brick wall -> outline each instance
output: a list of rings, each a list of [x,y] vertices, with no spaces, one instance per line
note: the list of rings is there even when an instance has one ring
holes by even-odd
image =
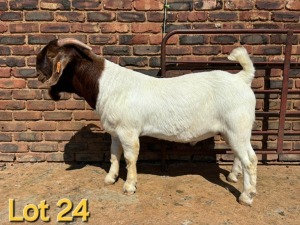
[[[160,67],[160,45],[162,37],[163,11],[163,0],[124,0],[120,1],[104,0],[74,1],[60,0],[0,0],[0,162],[30,162],[97,161],[108,160],[110,137],[102,132],[99,119],[83,99],[75,95],[65,94],[62,101],[55,102],[50,99],[46,90],[39,90],[35,72],[35,56],[42,46],[56,38],[73,37],[91,45],[96,53],[123,66],[129,67],[152,76],[157,75]],[[300,1],[295,0],[168,0],[166,32],[180,28],[194,29],[209,28],[283,28],[300,29],[299,17]],[[222,57],[237,43],[234,39],[230,39],[219,36],[194,38],[185,36],[172,38],[168,50],[175,58],[198,59],[210,60],[214,57]],[[248,50],[257,57],[266,60],[282,60],[283,49],[282,44],[284,37],[274,36],[273,43],[268,36],[257,36]],[[173,148],[170,144],[143,137],[141,159],[159,159],[161,148]],[[259,148],[265,145],[272,147],[276,142],[276,137],[270,136],[263,142],[261,137],[253,137],[253,145]],[[290,149],[300,148],[299,136],[294,136],[285,140],[285,148]],[[192,148],[185,145],[178,145],[181,150],[186,149],[191,152],[204,148],[211,148],[213,142],[209,141]],[[299,70],[293,70],[290,88],[300,88]],[[294,118],[287,121],[286,129],[300,130],[300,121]],[[296,94],[288,103],[288,107],[293,110],[299,110],[300,100]],[[298,37],[296,37],[293,52],[293,61],[299,60],[300,50]],[[261,75],[253,83],[254,88],[262,88],[265,83]],[[271,85],[279,85],[280,76],[274,70]],[[224,142],[216,136],[216,148],[223,148]],[[269,129],[278,127],[278,120],[268,122]],[[274,108],[278,108],[278,96],[269,104]],[[258,108],[264,105],[263,100],[258,100]],[[169,158],[179,157],[169,153]],[[263,126],[259,120],[257,126]],[[245,43],[253,41],[245,39]],[[212,48],[212,44],[218,45]]]

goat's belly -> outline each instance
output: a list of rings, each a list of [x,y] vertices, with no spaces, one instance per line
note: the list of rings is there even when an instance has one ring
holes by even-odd
[[[141,136],[147,136],[163,140],[175,142],[186,143],[198,142],[209,138],[212,137],[218,133],[218,132],[210,130],[205,130],[207,131],[197,132],[185,131],[175,134],[173,134],[169,132],[157,132],[159,131],[153,132],[143,132],[142,131]]]

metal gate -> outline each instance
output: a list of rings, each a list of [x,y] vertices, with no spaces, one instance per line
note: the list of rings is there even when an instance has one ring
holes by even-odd
[[[261,136],[273,135],[277,136],[277,147],[273,149],[268,148],[263,144],[261,149],[255,149],[256,154],[278,154],[280,160],[280,155],[291,154],[300,154],[300,149],[284,149],[284,138],[289,135],[300,135],[300,131],[291,130],[287,132],[284,127],[287,117],[300,117],[300,112],[296,110],[287,110],[287,102],[290,95],[300,94],[300,90],[294,90],[290,89],[288,84],[290,79],[289,75],[291,69],[300,69],[300,62],[291,62],[292,48],[300,42],[296,36],[297,41],[293,43],[296,34],[300,34],[300,30],[274,29],[219,29],[206,29],[202,30],[196,29],[194,30],[175,30],[168,33],[164,38],[161,45],[161,76],[166,77],[167,71],[176,70],[194,70],[213,69],[217,68],[223,70],[234,70],[241,69],[240,65],[234,62],[222,60],[223,61],[197,61],[190,62],[177,60],[167,59],[167,43],[169,39],[175,35],[199,35],[199,34],[208,36],[211,35],[250,35],[256,34],[275,35],[282,35],[285,37],[284,50],[284,61],[268,61],[254,62],[255,70],[265,70],[266,74],[270,74],[272,69],[278,69],[282,70],[282,84],[280,89],[270,89],[267,84],[262,90],[254,90],[256,95],[260,94],[268,97],[272,94],[276,94],[280,95],[280,109],[277,111],[271,111],[267,110],[261,111],[256,111],[256,118],[262,118],[265,122],[262,124],[266,124],[269,118],[279,118],[279,122],[278,129],[269,130],[267,126],[263,126],[261,130],[253,131],[252,135],[263,135]],[[231,149],[224,149],[216,152],[221,154],[226,153],[232,153]]]

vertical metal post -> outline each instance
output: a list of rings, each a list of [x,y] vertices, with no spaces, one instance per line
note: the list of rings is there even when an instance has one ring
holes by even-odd
[[[292,44],[293,31],[289,30],[287,33],[286,42],[285,55],[283,73],[282,89],[281,96],[280,112],[279,121],[278,139],[277,142],[277,153],[280,154],[283,152],[284,131],[285,120],[287,107],[288,86],[289,78],[289,74],[291,58]]]

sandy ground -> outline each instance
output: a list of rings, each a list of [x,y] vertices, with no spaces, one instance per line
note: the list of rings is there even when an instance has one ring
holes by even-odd
[[[59,208],[56,204],[61,199],[66,198],[72,201],[75,208],[82,199],[88,199],[87,209],[90,214],[87,222],[82,222],[80,217],[74,217],[73,222],[60,222],[59,224],[91,224],[95,225],[120,224],[130,225],[157,224],[187,225],[198,224],[226,225],[271,224],[296,225],[300,224],[300,163],[291,165],[258,165],[258,195],[255,199],[252,207],[243,206],[238,203],[237,199],[242,188],[242,180],[235,184],[227,183],[226,178],[231,165],[225,165],[190,162],[170,163],[167,172],[161,172],[159,164],[138,162],[138,189],[136,195],[126,196],[121,193],[126,173],[125,164],[122,165],[120,177],[116,184],[107,187],[103,181],[110,164],[88,165],[80,164],[75,165],[42,163],[38,164],[7,164],[0,172],[0,224],[14,224],[9,222],[9,199],[14,199],[14,216],[22,216],[23,209],[28,203],[37,205],[45,199],[50,208],[46,212],[46,216],[50,217],[50,222],[42,222],[41,217],[33,224],[57,224],[57,216],[66,206]],[[65,215],[71,217],[71,212]],[[30,211],[29,216],[33,215]]]

